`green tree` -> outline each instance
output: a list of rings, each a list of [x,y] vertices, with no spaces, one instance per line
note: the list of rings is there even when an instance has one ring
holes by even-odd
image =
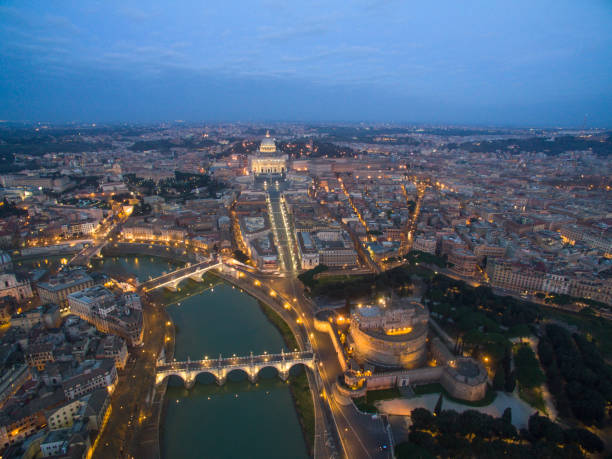
[[[506,379],[504,388],[506,392],[513,392],[515,388],[516,384],[516,375],[514,371],[510,371],[512,372],[508,373]]]
[[[502,418],[505,422],[510,423],[512,422],[512,412],[510,407],[507,407],[504,411],[502,415]]]
[[[437,417],[439,415],[442,409],[443,399],[443,395],[444,394],[440,393],[439,397],[434,409],[434,413]]]
[[[501,364],[497,368],[493,381],[493,389],[499,391],[504,390],[505,386],[506,376],[504,368]]]
[[[540,386],[544,382],[545,378],[541,370],[538,362],[532,349],[527,345],[522,345],[517,350],[514,357],[517,378],[522,387],[528,388],[532,388]]]

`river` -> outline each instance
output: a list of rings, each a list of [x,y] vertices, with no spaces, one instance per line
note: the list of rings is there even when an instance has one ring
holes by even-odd
[[[185,389],[179,378],[171,377],[166,396],[166,407],[161,427],[161,439],[162,457],[169,459],[188,457],[231,458],[307,458],[307,450],[288,386],[277,377],[276,370],[269,368],[262,371],[256,384],[251,384],[243,373],[237,372],[230,373],[227,383],[219,388],[211,375],[200,375],[195,386],[190,390]],[[255,299],[225,283],[222,283],[167,308],[176,328],[175,358],[179,360],[211,357],[238,355],[279,352],[285,346],[281,335],[261,311]],[[171,270],[171,264],[157,257],[106,257],[98,267],[110,271],[116,268],[123,272],[136,274],[141,281]]]

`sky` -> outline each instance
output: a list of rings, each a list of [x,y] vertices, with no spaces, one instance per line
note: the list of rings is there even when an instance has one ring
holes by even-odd
[[[16,121],[72,122],[238,121],[379,122],[503,126],[612,127],[612,0],[417,1],[401,0],[308,0],[218,1],[207,0],[151,1],[56,1],[0,0],[0,119]]]

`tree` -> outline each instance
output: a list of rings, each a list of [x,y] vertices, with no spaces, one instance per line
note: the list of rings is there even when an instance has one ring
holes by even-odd
[[[517,378],[522,387],[529,388],[538,387],[544,382],[545,378],[539,366],[539,364],[532,349],[528,345],[524,345],[519,347],[515,354],[515,362]]]
[[[235,250],[234,253],[234,257],[239,261],[243,263],[246,263],[249,259],[247,255],[245,254],[240,250]]]
[[[512,412],[510,407],[507,407],[504,411],[502,415],[502,418],[505,422],[510,423],[512,422]]]
[[[538,344],[538,354],[541,362],[544,367],[548,367],[552,364],[554,357],[554,350],[551,343],[548,339],[542,338]]]
[[[499,391],[504,390],[505,386],[506,376],[503,365],[499,365],[496,371],[493,381],[493,389]]]
[[[507,375],[505,383],[505,387],[504,387],[506,392],[513,392],[515,388],[516,384],[516,375],[514,371],[512,371]]]
[[[602,441],[598,436],[587,430],[582,428],[572,428],[574,429],[569,429],[564,432],[565,440],[567,442],[573,442],[578,443],[586,450],[592,453],[598,452],[602,452],[604,448],[604,445]]]
[[[536,440],[545,439],[552,443],[561,443],[564,438],[563,431],[561,427],[546,417],[540,416],[537,412],[531,416],[528,421],[528,427],[530,435]]]
[[[397,445],[395,453],[399,459],[433,459],[434,457],[428,450],[420,446],[413,443],[408,442],[404,442]]]
[[[422,408],[417,408],[411,411],[411,415],[412,425],[411,430],[430,430],[434,428],[434,418],[432,414],[429,410]]]
[[[442,409],[443,399],[443,395],[444,394],[440,393],[439,397],[434,409],[434,415],[439,415]]]

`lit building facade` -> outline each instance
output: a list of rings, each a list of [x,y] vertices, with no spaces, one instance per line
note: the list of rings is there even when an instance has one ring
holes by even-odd
[[[423,365],[426,357],[426,343],[428,331],[429,311],[422,305],[417,303],[398,301],[393,304],[391,308],[375,306],[367,306],[357,309],[352,313],[349,332],[353,345],[355,357],[358,362],[390,367],[415,368]]]
[[[268,132],[262,141],[258,151],[250,159],[250,171],[255,177],[260,176],[267,176],[284,175],[287,170],[287,155],[278,152],[274,141],[270,136]]]

